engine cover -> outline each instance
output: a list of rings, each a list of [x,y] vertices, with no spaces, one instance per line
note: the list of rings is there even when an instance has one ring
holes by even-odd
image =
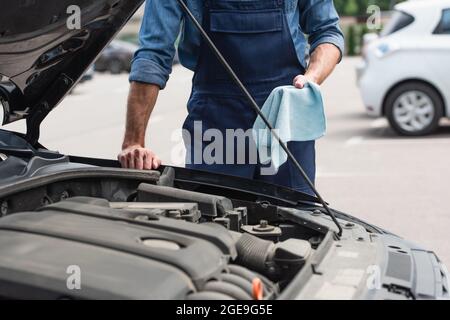
[[[23,212],[4,217],[0,221],[0,297],[52,299],[65,298],[100,299],[184,299],[188,294],[200,291],[207,282],[218,277],[227,266],[230,260],[236,258],[236,250],[232,237],[226,229],[167,218],[143,211],[112,208],[107,200],[88,198],[77,198],[44,207],[36,212]],[[81,290],[71,284],[76,283],[77,276]]]

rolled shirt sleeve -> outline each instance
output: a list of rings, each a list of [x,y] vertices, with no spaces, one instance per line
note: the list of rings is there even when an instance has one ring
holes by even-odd
[[[333,0],[309,0],[300,2],[300,25],[304,33],[308,34],[308,39],[310,46],[310,54],[321,44],[326,43],[334,44],[340,51],[341,55],[340,61],[344,53],[344,37],[339,25],[339,17],[334,5]]]
[[[140,47],[136,52],[133,59],[129,80],[134,81],[158,85],[161,89],[164,89],[171,73],[174,56],[176,51],[175,47],[175,43],[180,31],[181,23],[183,15],[181,9],[178,5],[177,1],[167,0],[146,0],[144,17],[142,23],[139,35]]]

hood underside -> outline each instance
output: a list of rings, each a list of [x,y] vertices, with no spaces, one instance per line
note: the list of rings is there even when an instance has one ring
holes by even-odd
[[[104,48],[131,17],[144,1],[142,0],[10,0],[3,1],[0,13],[0,74],[8,80],[1,82],[0,95],[5,111],[3,125],[27,117],[29,131],[34,129],[29,126],[39,125],[45,116],[60,102]]]

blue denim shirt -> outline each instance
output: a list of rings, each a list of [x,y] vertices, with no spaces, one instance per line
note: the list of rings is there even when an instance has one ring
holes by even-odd
[[[176,0],[146,0],[145,13],[140,32],[140,48],[135,54],[132,65],[129,81],[149,83],[158,85],[163,89],[166,85],[172,70],[172,63],[176,51],[175,44],[180,34],[178,49],[179,58],[182,65],[194,71],[198,60],[201,41],[201,37],[190,20],[184,17],[182,10]],[[344,40],[342,32],[339,27],[339,18],[332,0],[285,0],[285,13],[299,60],[302,65],[306,67],[305,53],[309,41],[311,53],[317,46],[323,43],[332,43],[341,51],[341,57],[344,50]],[[201,23],[203,12],[203,0],[185,0],[188,6],[195,16]]]

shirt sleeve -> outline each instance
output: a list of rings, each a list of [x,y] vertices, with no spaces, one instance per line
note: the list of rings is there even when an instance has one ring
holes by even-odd
[[[139,35],[140,48],[136,51],[133,60],[129,80],[133,81],[159,85],[160,89],[164,89],[172,71],[172,66],[175,53],[175,43],[180,31],[181,22],[183,16],[182,11],[176,0],[146,0],[145,11]]]
[[[334,5],[333,0],[309,0],[305,1],[300,1],[300,25],[304,33],[308,34],[308,40],[311,46],[310,50],[311,54],[320,44],[327,43],[333,44],[340,50],[341,56],[340,60],[341,60],[344,52],[344,37],[339,25],[339,17]]]

